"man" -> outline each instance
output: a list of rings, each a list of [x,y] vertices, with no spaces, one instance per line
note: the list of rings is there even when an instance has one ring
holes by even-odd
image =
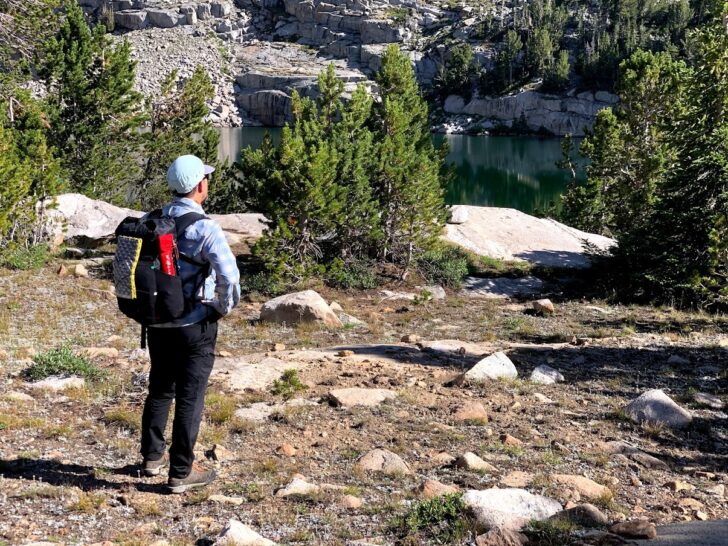
[[[228,314],[240,301],[239,273],[234,257],[219,225],[211,219],[201,219],[191,225],[178,238],[179,252],[201,264],[180,260],[179,267],[186,299],[194,302],[189,313],[173,322],[149,326],[148,341],[151,363],[148,392],[142,419],[141,451],[143,458],[143,471],[146,476],[157,476],[169,461],[168,487],[172,493],[181,493],[192,488],[205,486],[215,479],[216,473],[193,464],[194,450],[203,411],[205,391],[213,365],[219,318]],[[167,175],[168,184],[175,198],[162,209],[164,214],[177,218],[191,212],[204,214],[202,206],[208,195],[209,176],[215,170],[191,154],[176,159],[169,168]],[[169,458],[165,455],[165,430],[171,404],[174,399],[175,407]],[[201,276],[208,271],[210,275],[202,281]]]

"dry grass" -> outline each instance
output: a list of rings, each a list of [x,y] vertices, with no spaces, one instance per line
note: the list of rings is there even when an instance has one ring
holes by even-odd
[[[72,512],[76,512],[90,514],[94,513],[105,503],[105,495],[98,493],[83,492],[79,495],[78,500],[68,505],[67,509]]]

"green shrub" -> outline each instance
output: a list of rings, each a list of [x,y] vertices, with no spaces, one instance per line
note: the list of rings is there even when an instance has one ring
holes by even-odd
[[[266,272],[260,272],[248,275],[241,275],[241,291],[244,293],[257,293],[269,296],[276,296],[285,293],[289,287],[288,283],[283,282],[281,278],[272,273]]]
[[[461,493],[446,495],[415,503],[405,515],[395,517],[392,523],[392,530],[399,538],[415,539],[419,540],[418,545],[431,539],[436,544],[458,544],[466,539],[474,536],[473,522],[468,518]]]
[[[329,285],[336,288],[351,289],[373,289],[379,285],[374,264],[368,261],[355,261],[347,263],[340,259],[336,259],[328,266],[326,281]]]
[[[429,282],[453,288],[458,288],[462,285],[462,281],[469,271],[468,264],[468,256],[467,252],[457,247],[449,246],[444,246],[434,250],[428,251],[421,255],[417,262],[417,267],[420,272]]]
[[[43,244],[28,247],[21,245],[11,245],[0,253],[0,265],[10,269],[23,270],[36,270],[41,268],[49,261],[51,254],[48,246]]]
[[[281,378],[274,381],[271,392],[276,395],[280,395],[287,400],[292,398],[296,393],[307,389],[308,387],[301,382],[296,369],[286,369]]]
[[[533,543],[538,546],[570,546],[577,543],[571,533],[576,529],[576,526],[568,520],[556,519],[548,521],[531,521],[523,532],[529,538],[529,544]]]
[[[73,375],[77,375],[89,380],[98,380],[104,377],[105,373],[83,356],[76,354],[66,343],[57,348],[38,354],[33,358],[34,363],[25,370],[24,374],[30,380],[35,381],[56,375],[66,376]]]

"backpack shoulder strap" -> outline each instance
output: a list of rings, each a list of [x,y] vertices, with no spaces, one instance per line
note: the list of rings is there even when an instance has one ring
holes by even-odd
[[[175,218],[176,230],[176,234],[178,239],[181,235],[183,235],[187,228],[198,221],[209,218],[206,215],[193,212],[191,212]]]

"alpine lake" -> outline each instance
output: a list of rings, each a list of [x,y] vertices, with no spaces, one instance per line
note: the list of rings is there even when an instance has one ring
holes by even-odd
[[[530,214],[544,210],[556,202],[570,181],[570,173],[555,166],[562,156],[559,138],[544,138],[524,136],[482,136],[433,134],[434,144],[439,147],[445,141],[450,145],[447,160],[455,170],[454,179],[446,190],[446,203],[457,204],[514,208]],[[239,158],[241,150],[248,146],[255,148],[260,145],[266,132],[270,133],[276,143],[280,137],[280,128],[243,127],[221,129],[220,158],[234,161]],[[580,180],[584,180],[584,172],[580,169],[577,175]]]

